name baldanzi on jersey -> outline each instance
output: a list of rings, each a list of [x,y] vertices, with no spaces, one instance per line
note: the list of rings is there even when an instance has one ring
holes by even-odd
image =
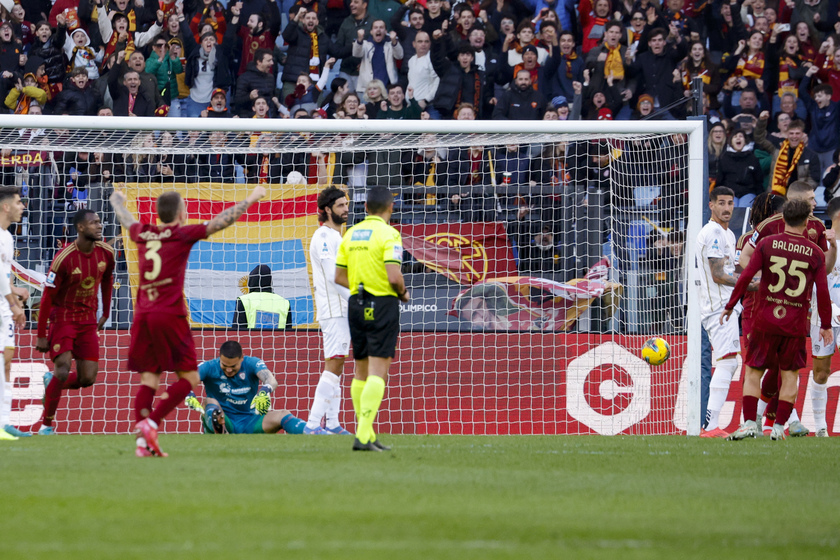
[[[773,240],[772,244],[772,248],[802,254],[806,256],[811,256],[813,253],[813,248],[805,245],[801,245],[797,243],[792,243],[782,240]]]

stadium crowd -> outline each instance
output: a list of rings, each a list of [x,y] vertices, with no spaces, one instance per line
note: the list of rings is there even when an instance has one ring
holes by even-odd
[[[93,115],[219,118],[454,119],[682,119],[688,117],[691,80],[700,77],[711,128],[708,145],[711,182],[731,187],[743,207],[767,189],[783,193],[788,183],[802,178],[825,186],[828,201],[840,187],[840,8],[837,0],[667,0],[495,0],[407,0],[247,0],[239,2],[212,0],[50,0],[2,0],[0,35],[0,91],[6,112],[22,114]],[[681,137],[615,146],[606,141],[535,146],[473,147],[345,153],[276,153],[271,146],[308,141],[296,135],[251,134],[255,154],[235,156],[223,151],[231,136],[163,133],[138,138],[138,146],[218,146],[217,153],[184,155],[51,154],[50,178],[37,180],[38,161],[22,167],[22,160],[3,157],[3,183],[20,182],[21,169],[29,174],[29,201],[30,224],[37,224],[40,210],[90,199],[107,205],[107,184],[119,180],[269,182],[330,180],[352,186],[380,184],[401,189],[401,203],[418,211],[445,210],[460,220],[506,219],[524,244],[539,252],[541,244],[576,243],[560,225],[580,220],[581,199],[593,187],[605,186],[607,206],[639,206],[638,187],[657,187],[665,227],[676,227],[686,202],[687,179],[678,159],[688,157]],[[609,179],[610,166],[633,166],[626,185]],[[66,131],[23,130],[26,143]]]

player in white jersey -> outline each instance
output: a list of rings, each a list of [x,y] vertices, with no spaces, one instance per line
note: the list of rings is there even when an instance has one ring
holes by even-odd
[[[828,437],[826,417],[827,393],[827,384],[828,378],[831,374],[831,358],[834,353],[835,345],[840,346],[840,297],[840,261],[828,272],[828,285],[832,308],[832,328],[834,335],[834,344],[824,345],[819,336],[819,317],[815,307],[817,298],[812,297],[811,321],[811,333],[813,364],[813,376],[809,384],[809,389],[813,409],[816,437]],[[827,217],[832,223],[831,231],[837,234],[840,229],[840,198],[834,198],[829,202],[826,212]],[[802,435],[807,435],[807,428]]]
[[[721,324],[719,319],[735,286],[736,240],[734,233],[728,228],[734,206],[734,192],[726,187],[717,187],[710,192],[711,220],[702,228],[696,243],[697,266],[700,270],[700,292],[699,297],[702,323],[711,341],[713,352],[712,364],[714,368],[709,386],[709,398],[706,417],[700,437],[725,437],[729,435],[719,427],[719,415],[727,396],[731,379],[737,368],[737,356],[740,352],[740,340],[738,322],[729,320]]]
[[[29,295],[23,296],[23,290],[13,287],[12,276],[12,261],[14,257],[14,240],[8,230],[12,223],[20,222],[24,208],[17,187],[0,187],[0,295],[8,311],[5,315],[0,307],[0,339],[4,344],[4,348],[9,347],[8,336],[11,335],[11,356],[14,356],[14,326],[21,328],[25,325],[25,315],[19,301]],[[12,384],[10,378],[10,369],[5,364],[9,352],[7,348],[0,356],[0,367],[4,372],[4,377],[0,386],[0,440],[14,440],[21,435],[26,435],[9,425],[12,399]]]
[[[316,317],[323,335],[325,366],[317,385],[310,414],[304,432],[308,434],[327,434],[352,435],[340,425],[338,418],[341,398],[341,386],[340,379],[349,350],[350,338],[348,319],[348,301],[350,294],[348,289],[335,283],[336,256],[342,239],[341,226],[346,223],[349,212],[349,203],[345,193],[332,185],[320,192],[317,201],[319,220],[323,225],[315,232],[310,245],[310,257],[315,295]]]

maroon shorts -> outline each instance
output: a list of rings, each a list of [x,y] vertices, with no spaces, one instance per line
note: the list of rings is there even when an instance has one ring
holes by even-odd
[[[766,333],[753,330],[748,340],[748,353],[745,362],[748,366],[758,369],[772,369],[777,366],[780,370],[797,371],[806,365],[807,354],[805,337],[790,337]]]
[[[49,337],[50,358],[54,362],[59,355],[69,351],[76,360],[99,362],[99,338],[96,323],[82,324],[67,322],[56,322],[50,324]]]
[[[752,315],[741,314],[741,331],[745,340],[745,346],[744,344],[742,355],[744,363],[748,363],[750,354],[749,353],[749,343],[753,329],[754,321]]]
[[[131,339],[128,360],[128,366],[131,371],[159,373],[166,371],[175,371],[184,372],[197,370],[197,361],[195,347],[187,317],[156,313],[147,313],[135,316],[131,329]]]

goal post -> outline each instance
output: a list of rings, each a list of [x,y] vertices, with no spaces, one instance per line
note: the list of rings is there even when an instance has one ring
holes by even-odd
[[[380,418],[383,432],[441,434],[700,434],[700,323],[695,283],[694,242],[701,227],[705,172],[704,121],[441,121],[140,118],[0,115],[0,159],[3,184],[21,186],[28,209],[17,230],[16,281],[32,292],[27,329],[19,333],[13,423],[38,429],[43,373],[53,366],[34,350],[39,283],[57,250],[76,236],[68,221],[75,209],[88,207],[101,214],[105,237],[119,248],[112,314],[101,339],[100,377],[95,388],[66,393],[56,419],[57,431],[72,433],[125,433],[132,428],[131,400],[139,379],[125,370],[135,286],[136,249],[118,225],[106,199],[115,183],[124,185],[130,210],[142,221],[156,221],[154,201],[160,193],[176,189],[185,199],[191,224],[203,221],[246,195],[256,182],[266,184],[269,195],[233,226],[193,247],[185,288],[199,359],[213,359],[222,341],[236,337],[248,353],[264,358],[281,383],[273,405],[306,419],[323,360],[312,291],[309,244],[318,225],[315,201],[319,190],[334,184],[346,189],[351,203],[351,224],[363,218],[366,187],[386,184],[396,195],[393,221],[405,240],[404,274],[413,299],[402,307],[402,333]],[[238,295],[261,286],[253,271],[260,265],[269,267],[272,289],[291,302],[287,329],[235,330]],[[649,366],[640,357],[641,346],[653,335],[667,339],[673,356],[661,366]],[[174,432],[199,431],[197,414],[180,406],[163,430]],[[342,423],[354,427],[348,387],[353,367],[350,359],[345,369]]]

